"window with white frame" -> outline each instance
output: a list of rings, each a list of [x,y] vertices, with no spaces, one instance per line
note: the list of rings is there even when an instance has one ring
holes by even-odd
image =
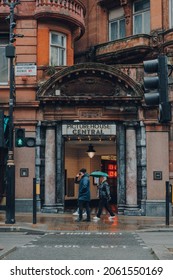
[[[126,34],[125,33],[125,20],[123,8],[118,8],[120,9],[115,9],[110,11],[109,14],[109,40],[111,41],[119,39],[124,38]]]
[[[169,0],[169,24],[170,28],[173,28],[173,0]]]
[[[5,54],[5,49],[9,39],[8,40],[8,35],[6,34],[0,34],[0,84],[7,84],[8,82],[8,59]]]
[[[149,34],[150,32],[150,0],[138,0],[134,2],[133,9],[133,34],[141,34],[141,33],[145,34]]]
[[[50,65],[53,66],[61,66],[66,65],[66,36],[63,34],[55,32],[51,32],[50,35]]]

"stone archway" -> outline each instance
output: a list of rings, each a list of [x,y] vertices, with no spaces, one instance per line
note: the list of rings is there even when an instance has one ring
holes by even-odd
[[[49,122],[49,127],[52,122],[58,123],[55,126],[56,139],[59,139],[56,144],[57,150],[59,153],[63,151],[62,136],[60,133],[61,121],[66,120],[79,120],[81,121],[92,120],[101,121],[110,120],[121,122],[121,126],[125,127],[125,130],[124,138],[120,137],[119,139],[123,141],[123,149],[129,148],[126,145],[128,134],[132,135],[132,140],[134,151],[132,156],[135,157],[136,149],[135,139],[136,137],[136,121],[138,121],[138,108],[141,104],[141,101],[143,97],[143,91],[139,84],[118,68],[102,64],[92,63],[84,63],[65,68],[56,73],[39,88],[37,94],[37,98],[40,102],[40,107],[44,108],[43,113],[44,123]],[[122,199],[120,201],[122,212],[126,209],[126,202],[130,201],[127,210],[131,209],[131,203],[133,212],[136,213],[136,203],[126,198],[126,182],[124,177],[118,185],[122,186],[121,191],[120,189]],[[57,161],[57,166],[61,166],[61,170],[57,172],[55,181],[57,182],[56,189],[60,194],[59,209],[63,204],[62,191],[58,187],[63,185],[62,176],[63,169],[61,164]],[[131,195],[130,187],[135,184],[134,190],[136,195],[137,168],[134,168],[134,177],[128,189]],[[123,159],[120,164],[124,161],[124,166],[126,161],[130,160],[131,155],[130,151],[126,159],[124,154]],[[131,176],[125,172],[130,172],[123,167],[121,171],[126,178]],[[126,123],[126,127],[122,122],[130,122],[130,128]],[[137,201],[136,196],[134,201]],[[57,129],[57,125],[60,127]]]

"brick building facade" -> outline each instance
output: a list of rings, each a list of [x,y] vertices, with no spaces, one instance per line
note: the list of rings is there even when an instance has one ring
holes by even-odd
[[[148,107],[144,101],[143,77],[144,77],[143,61],[157,58],[159,54],[165,54],[172,65],[173,0],[157,0],[157,6],[154,0],[104,0],[100,1],[90,0],[21,0],[14,10],[15,25],[14,34],[23,34],[24,38],[16,37],[15,43],[16,55],[14,60],[15,74],[14,128],[25,128],[26,137],[36,137],[36,148],[20,147],[14,147],[16,207],[16,211],[32,211],[32,183],[34,177],[41,192],[37,196],[39,210],[47,212],[62,212],[70,205],[75,205],[77,197],[77,187],[74,183],[74,178],[80,167],[86,167],[89,173],[98,169],[108,172],[112,196],[112,203],[117,205],[117,214],[138,215],[165,215],[165,181],[172,181],[173,164],[172,143],[172,122],[163,125],[158,122],[158,106]],[[9,111],[9,67],[8,60],[5,56],[5,48],[9,40],[9,7],[0,0],[0,108],[8,117]],[[2,203],[6,188],[6,166],[7,148],[1,148],[1,173],[0,186]],[[95,182],[91,177],[91,195],[93,205],[97,200],[97,194]],[[89,158],[86,151],[91,143],[96,151],[94,158]],[[169,100],[172,101],[172,76],[170,76],[169,95]]]

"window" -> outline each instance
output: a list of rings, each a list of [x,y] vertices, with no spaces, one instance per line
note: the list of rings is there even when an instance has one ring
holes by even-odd
[[[125,19],[120,19],[110,22],[109,27],[110,32],[109,37],[109,39],[110,41],[120,39],[125,37]]]
[[[133,13],[134,11],[133,20],[133,33],[136,34],[142,34],[140,33],[149,34],[150,32],[150,0],[139,0],[134,2]]]
[[[7,84],[8,82],[8,59],[5,54],[5,48],[8,43],[9,39],[8,38],[8,34],[0,34],[0,84]]]
[[[109,12],[109,39],[110,41],[119,39],[124,38],[126,34],[125,33],[125,22],[124,13],[122,8],[118,9],[112,10]]]
[[[173,28],[173,0],[169,0],[169,22],[170,28]]]
[[[50,65],[53,66],[59,66],[66,65],[66,36],[63,34],[52,32],[50,34]]]

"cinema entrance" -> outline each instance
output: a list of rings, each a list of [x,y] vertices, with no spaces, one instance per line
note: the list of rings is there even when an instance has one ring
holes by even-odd
[[[79,170],[83,167],[87,169],[89,175],[92,171],[99,170],[106,172],[109,176],[108,181],[111,191],[111,203],[115,206],[117,203],[117,165],[116,142],[116,124],[109,122],[106,123],[102,122],[84,122],[82,123],[79,122],[75,123],[63,124],[63,133],[65,140],[65,209],[67,210],[76,207],[77,203],[78,191],[78,184],[74,184],[74,179]],[[98,204],[97,188],[98,182],[98,178],[90,177],[91,203],[91,207],[96,207]]]
[[[41,135],[45,140],[45,147],[42,147],[44,160],[45,164],[40,174],[43,176],[41,182],[42,211],[49,212],[63,212],[69,208],[77,206],[78,185],[73,182],[76,175],[81,168],[86,168],[88,173],[90,173],[95,170],[101,170],[109,173],[109,181],[111,188],[112,203],[117,206],[117,214],[137,215],[141,213],[142,203],[142,197],[146,192],[145,176],[146,172],[145,157],[145,130],[143,125],[136,122],[130,122],[98,121],[56,121],[52,122],[43,122]],[[91,198],[93,206],[97,203],[97,186],[98,182],[96,178],[91,177]],[[91,146],[94,151],[94,156],[90,156],[88,151]]]

